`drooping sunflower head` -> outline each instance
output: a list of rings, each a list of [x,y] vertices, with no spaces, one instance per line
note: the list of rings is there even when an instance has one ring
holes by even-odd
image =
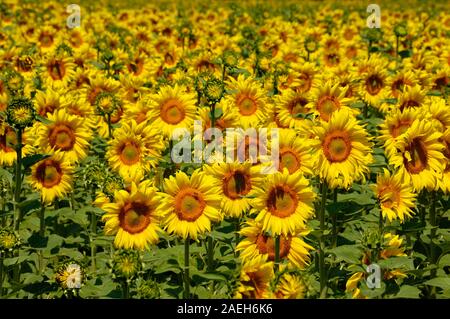
[[[404,92],[399,95],[398,104],[400,111],[403,111],[404,109],[420,107],[423,103],[426,95],[426,91],[421,89],[422,88],[418,85],[414,86],[405,88]]]
[[[306,284],[303,279],[299,274],[289,273],[284,273],[279,279],[277,284],[274,290],[274,294],[277,299],[303,299],[307,290]]]
[[[262,258],[255,258],[244,263],[241,270],[238,286],[234,297],[238,299],[263,299],[271,297],[270,286],[271,281],[274,277],[273,262],[268,262]]]
[[[368,166],[373,160],[371,153],[371,143],[369,139],[367,131],[361,126],[353,115],[345,110],[339,110],[334,113],[328,123],[322,121],[322,125],[314,128],[318,139],[316,144],[315,163],[315,168],[318,170],[320,178],[325,179],[331,188],[340,187],[349,188],[354,181],[366,179],[364,175],[369,172]]]
[[[11,100],[8,104],[6,111],[6,119],[9,124],[14,128],[22,130],[27,127],[32,125],[36,117],[36,112],[33,103],[30,99],[23,97],[18,97],[20,98],[15,98]]]

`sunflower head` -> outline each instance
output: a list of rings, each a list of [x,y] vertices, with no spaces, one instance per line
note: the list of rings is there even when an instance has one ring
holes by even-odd
[[[11,94],[14,95],[23,90],[24,86],[24,77],[18,72],[14,70],[8,70],[4,76],[4,82],[6,87]]]
[[[110,92],[105,91],[98,94],[95,101],[95,107],[99,114],[104,115],[112,115],[120,106],[120,102],[114,94]]]
[[[139,280],[139,282],[137,285],[137,292],[138,296],[142,299],[159,299],[161,295],[161,292],[158,284],[154,281],[150,279],[145,281],[143,280]]]
[[[103,183],[105,176],[107,172],[107,168],[104,162],[98,160],[94,161],[91,161],[82,168],[79,173],[80,176],[83,180],[85,187],[89,187],[100,188]]]
[[[128,281],[135,277],[142,270],[143,264],[139,252],[135,250],[125,250],[124,249],[116,251],[111,262],[111,270],[115,279]]]
[[[406,37],[404,36],[408,35],[408,31],[406,25],[404,23],[400,23],[394,26],[394,32],[397,37]]]
[[[311,53],[316,51],[318,47],[317,45],[317,41],[312,38],[307,38],[304,43],[304,46],[307,52]]]
[[[109,200],[113,200],[115,191],[116,191],[120,190],[124,188],[124,180],[119,175],[113,174],[108,174],[103,180],[101,186],[102,191],[111,199]]]
[[[36,112],[33,103],[30,99],[23,97],[18,97],[20,98],[15,98],[11,100],[8,104],[6,111],[7,121],[11,126],[17,129],[23,129],[32,125],[36,117]]]
[[[208,100],[209,104],[214,104],[219,102],[223,96],[224,92],[224,87],[223,82],[218,79],[213,78],[213,79],[208,80],[205,86],[204,90],[204,94]]]
[[[83,284],[85,280],[85,272],[83,268],[80,264],[72,260],[62,262],[57,268],[55,279],[60,286],[63,290],[71,290],[80,289]]]
[[[14,232],[10,229],[4,228],[5,229],[0,229],[0,251],[2,254],[9,251],[12,251],[17,248],[21,245],[21,241],[19,236]]]
[[[228,50],[223,53],[222,58],[223,64],[228,68],[234,68],[238,63],[239,62],[237,53],[233,51],[229,50]]]

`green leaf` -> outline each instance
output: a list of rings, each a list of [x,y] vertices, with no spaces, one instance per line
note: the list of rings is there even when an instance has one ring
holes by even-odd
[[[381,268],[386,269],[396,269],[400,268],[408,270],[413,270],[414,268],[413,260],[408,257],[404,256],[394,256],[384,260],[382,260],[378,261],[378,264]]]
[[[410,50],[401,50],[403,51],[399,51],[398,54],[403,58],[411,57],[412,55],[412,51]]]
[[[50,119],[44,117],[40,115],[36,115],[36,119],[40,122],[46,125],[49,125],[53,123],[53,122],[49,120]]]
[[[400,291],[394,296],[397,298],[406,298],[410,299],[414,298],[415,299],[420,297],[421,290],[414,286],[404,285],[402,287],[401,285]]]
[[[328,252],[333,254],[337,257],[337,261],[344,261],[350,263],[356,264],[360,262],[362,256],[362,252],[360,251],[360,247],[357,245],[341,245],[343,246],[336,247],[330,250],[328,250]]]
[[[47,154],[32,154],[34,155],[30,155],[23,158],[22,163],[25,168],[28,168],[42,160],[51,156]]]
[[[199,280],[195,277],[199,277],[205,279],[209,281],[226,281],[227,279],[226,277],[221,274],[217,273],[208,273],[196,272],[192,277],[194,281],[195,281]]]
[[[425,282],[425,284],[432,286],[435,286],[441,288],[445,290],[450,290],[450,278],[448,277],[436,277]]]
[[[450,254],[446,254],[446,255],[441,256],[438,262],[439,266],[442,267],[449,266],[450,264]]]

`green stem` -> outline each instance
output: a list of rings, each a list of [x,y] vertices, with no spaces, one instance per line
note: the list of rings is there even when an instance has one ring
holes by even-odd
[[[5,227],[6,225],[6,213],[5,209],[6,203],[5,205],[6,198],[5,200],[6,195],[3,194],[2,204],[1,207],[2,219],[1,223],[2,227]]]
[[[433,265],[436,266],[435,268],[431,270],[430,275],[430,279],[435,278],[437,274],[437,249],[435,242],[434,242],[436,235],[437,225],[438,227],[436,212],[436,194],[433,190],[431,193],[431,198],[430,215],[429,219],[430,221],[430,225],[432,226],[430,234],[430,260]],[[436,290],[434,285],[431,290],[431,298],[436,298]]]
[[[320,298],[326,298],[327,282],[327,277],[325,265],[325,256],[324,252],[325,248],[325,238],[324,234],[326,226],[325,225],[325,209],[327,196],[328,186],[325,180],[322,185],[322,190],[321,205],[319,214],[320,226],[321,234],[319,244],[320,248],[319,249],[319,263],[320,285]]]
[[[91,223],[90,228],[91,234],[90,239],[91,237],[91,268],[93,273],[97,272],[96,271],[96,245],[94,240],[97,232],[97,218],[95,213],[93,212],[91,215]]]
[[[332,248],[335,248],[337,245],[337,237],[338,233],[337,228],[337,212],[335,211],[331,214],[332,220]],[[336,187],[333,191],[333,203],[336,204],[337,202],[337,189]]]
[[[1,252],[0,253],[0,299],[3,299],[3,277],[4,269],[3,258],[4,260],[3,254],[5,253]]]
[[[240,219],[241,218],[237,217],[234,224],[235,224],[235,257],[237,257],[237,255],[236,248],[239,243],[239,237],[240,223]]]
[[[122,283],[122,291],[123,299],[130,299],[129,292],[129,284],[127,280],[124,280]]]
[[[280,260],[280,235],[277,235],[275,238],[275,266],[277,272],[279,270]]]
[[[14,197],[16,213],[14,227],[15,231],[19,231],[19,227],[21,218],[21,213],[18,205],[20,201],[21,186],[22,180],[22,171],[21,173],[22,165],[22,129],[18,129],[17,134],[17,138],[16,153],[17,157],[15,171],[15,188]]]
[[[399,38],[400,37],[396,36],[396,56],[398,59],[399,51]]]
[[[40,237],[45,237],[45,203],[43,202],[41,202],[41,208],[39,212],[39,218],[40,224],[39,233]],[[41,249],[38,254],[38,258],[39,262],[38,261],[39,267],[38,271],[40,275],[43,271],[44,265],[43,266],[44,261],[43,252]]]
[[[382,210],[380,208],[379,217],[379,232],[381,237],[379,238],[382,238],[383,234],[384,219],[383,218]]]
[[[211,106],[211,128],[214,128],[215,126],[215,104],[214,102]]]
[[[208,271],[212,271],[213,269],[214,249],[214,243],[213,238],[210,234],[207,239],[207,269]]]
[[[224,83],[224,81],[226,73],[226,68],[225,64],[223,64],[222,77],[222,83]]]
[[[185,243],[185,253],[184,257],[185,261],[184,274],[184,292],[183,296],[186,300],[187,299],[190,297],[190,287],[189,268],[189,257],[190,259],[189,247],[190,243],[188,242],[190,241],[189,238],[186,238]]]

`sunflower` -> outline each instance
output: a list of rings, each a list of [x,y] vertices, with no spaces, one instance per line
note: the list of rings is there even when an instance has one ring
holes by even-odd
[[[426,94],[426,91],[422,89],[419,85],[415,85],[417,86],[409,87],[405,88],[405,89],[399,96],[397,105],[400,110],[401,111],[402,111],[409,108],[421,107],[423,105]]]
[[[33,188],[40,191],[42,200],[44,203],[48,204],[52,203],[55,198],[61,198],[72,190],[72,183],[73,167],[68,162],[63,160],[63,154],[57,150],[53,155],[40,161],[32,166],[32,170],[30,183]]]
[[[0,166],[11,166],[16,161],[17,155],[16,151],[17,137],[16,131],[10,126],[0,119]],[[29,141],[29,137],[32,129],[26,128],[22,136],[22,145],[23,143],[22,152],[23,157],[31,153],[33,148]]]
[[[446,104],[445,100],[439,97],[431,97],[430,101],[425,106],[429,113],[431,117],[431,121],[432,121],[437,131],[443,132],[450,127],[450,115],[449,108]]]
[[[158,94],[151,95],[148,100],[151,105],[151,110],[147,113],[148,119],[152,126],[156,128],[160,132],[167,138],[171,138],[171,135],[174,129],[179,128],[190,128],[193,124],[196,108],[195,102],[196,98],[195,94],[187,92],[183,87],[176,85],[173,87],[167,86],[161,87]]]
[[[291,88],[295,91],[301,93],[308,93],[313,87],[315,83],[315,77],[317,73],[317,70],[314,63],[307,62],[303,63],[300,63],[292,65],[292,69],[294,74],[295,74],[295,78],[292,83]]]
[[[394,75],[389,77],[387,80],[387,86],[389,90],[388,96],[395,97],[393,98],[398,98],[403,91],[407,88],[417,85],[417,80],[413,72],[409,70],[407,71],[401,71]]]
[[[361,74],[361,82],[359,90],[359,94],[364,101],[374,107],[378,108],[383,100],[387,97],[387,74],[385,70],[380,66],[378,67],[369,67],[367,71]]]
[[[241,299],[265,299],[271,297],[270,284],[274,277],[273,262],[268,262],[263,259],[265,258],[256,258],[249,260],[242,265],[238,286],[234,298]]]
[[[306,175],[313,175],[313,170],[312,172],[313,164],[312,157],[310,153],[310,149],[311,149],[309,141],[296,135],[295,131],[290,129],[284,129],[280,130],[279,145],[279,171],[281,172],[286,167],[291,175],[298,170],[302,172]]]
[[[328,122],[335,111],[342,109],[346,109],[352,111],[356,116],[357,110],[348,108],[348,103],[352,100],[345,98],[346,92],[346,88],[340,87],[339,83],[334,84],[329,80],[325,82],[318,82],[317,86],[312,89],[311,96],[311,102],[306,106],[314,109],[315,114],[318,115],[321,120]]]
[[[240,234],[245,237],[236,247],[236,251],[240,251],[240,258],[245,261],[264,256],[264,258],[270,261],[275,261],[275,239],[264,232],[261,224],[253,220],[247,220],[247,226],[240,229]],[[309,250],[315,249],[303,241],[302,237],[306,235],[309,232],[304,230],[295,235],[289,235],[280,237],[280,247],[279,254],[280,260],[286,259],[290,268],[299,269],[304,269],[309,263],[310,259]]]
[[[293,235],[305,228],[306,220],[313,216],[313,210],[312,203],[315,197],[314,193],[310,187],[308,181],[299,170],[291,175],[288,170],[284,168],[283,172],[278,172],[268,176],[264,184],[255,188],[253,204],[253,212],[257,214],[256,221],[262,224],[263,231],[270,232],[274,235]]]
[[[347,280],[346,285],[346,292],[351,292],[352,294],[352,298],[355,299],[365,299],[368,298],[364,296],[361,292],[360,288],[358,288],[359,283],[364,279],[364,273],[362,272],[356,272]]]
[[[400,136],[395,145],[397,152],[389,154],[389,163],[399,170],[403,183],[410,184],[411,182],[416,192],[418,192],[425,188],[430,190],[435,188],[437,179],[441,178],[445,165],[445,157],[442,152],[445,146],[439,140],[443,134],[436,131],[430,121],[418,119],[413,122],[411,126],[404,134]]]
[[[383,169],[383,175],[378,175],[376,185],[373,185],[374,192],[379,200],[383,217],[387,217],[390,222],[398,218],[402,222],[413,214],[412,208],[414,208],[415,204],[416,195],[410,185],[402,183],[399,175],[397,174],[392,175],[387,169]]]
[[[178,172],[164,181],[164,193],[159,193],[160,199],[160,204],[158,208],[164,216],[163,224],[166,231],[173,233],[184,239],[190,238],[197,240],[198,236],[210,231],[212,222],[219,222],[223,217],[220,211],[221,200],[220,189],[215,179],[196,169],[189,178],[184,172]]]
[[[367,132],[349,112],[345,110],[339,110],[334,112],[329,122],[322,122],[322,125],[314,128],[318,140],[315,145],[317,150],[315,154],[315,167],[318,171],[320,178],[325,179],[331,188],[342,187],[349,188],[354,181],[365,180],[364,174],[369,172],[368,166],[373,160],[371,153],[371,145]]]
[[[67,56],[54,54],[56,55],[48,55],[43,62],[45,70],[40,74],[43,78],[44,82],[57,87],[66,87],[69,82],[73,79],[75,72],[75,68],[76,66],[72,58]]]
[[[236,110],[239,115],[240,126],[244,128],[252,127],[256,127],[266,122],[269,107],[265,91],[260,86],[257,81],[250,77],[246,78],[241,73],[236,80],[231,77],[228,83],[229,88],[233,93],[226,96],[226,99]]]
[[[274,296],[278,299],[303,299],[305,294],[306,288],[305,284],[301,276],[295,274],[289,273],[285,273],[281,275],[281,276],[275,288],[274,292]]]
[[[312,110],[306,106],[310,103],[306,95],[302,93],[299,93],[291,89],[287,89],[282,91],[281,95],[275,96],[275,120],[278,126],[282,128],[299,128],[304,126],[304,119],[307,115],[312,113]]]
[[[117,248],[134,249],[142,250],[148,248],[149,244],[156,244],[159,240],[158,232],[161,231],[159,224],[161,216],[157,208],[158,200],[156,189],[146,182],[142,182],[137,186],[133,181],[130,192],[124,190],[116,191],[114,195],[114,202],[102,205],[105,212],[101,219],[105,222],[104,230],[106,235],[115,235],[114,244]]]
[[[112,168],[119,173],[121,177],[128,181],[132,180],[136,181],[157,164],[165,147],[160,134],[145,122],[138,124],[133,120],[126,122],[122,122],[122,126],[114,131],[114,138],[110,140],[106,156]]]
[[[205,172],[209,175],[216,179],[216,184],[221,185],[223,197],[222,196],[221,208],[225,215],[225,216],[237,218],[250,209],[251,205],[251,201],[250,197],[251,193],[259,179],[259,166],[252,166],[249,162],[241,163],[233,162],[235,163],[216,163],[212,165],[204,166]]]
[[[56,110],[66,107],[69,102],[66,98],[60,91],[59,89],[48,88],[44,91],[37,90],[35,97],[36,112],[41,116],[46,117],[48,113],[52,113]]]
[[[91,140],[91,133],[86,123],[80,118],[73,115],[69,115],[64,109],[56,110],[54,114],[48,114],[48,118],[51,123],[46,125],[39,122],[36,130],[37,136],[36,144],[45,152],[49,153],[53,150],[59,150],[64,156],[64,160],[66,160],[70,163],[74,163],[79,161],[86,157],[90,138]]]
[[[450,128],[448,128],[443,134],[442,139],[443,143],[445,146],[444,154],[447,160],[445,168],[443,173],[442,178],[438,179],[438,184],[440,189],[445,193],[450,193]]]
[[[404,134],[415,120],[423,117],[424,115],[422,109],[418,108],[413,108],[409,109],[405,109],[402,113],[399,109],[393,109],[391,113],[386,115],[384,122],[380,124],[380,140],[384,142],[384,147],[387,155],[390,156],[390,154],[396,152],[395,144],[402,134]]]

